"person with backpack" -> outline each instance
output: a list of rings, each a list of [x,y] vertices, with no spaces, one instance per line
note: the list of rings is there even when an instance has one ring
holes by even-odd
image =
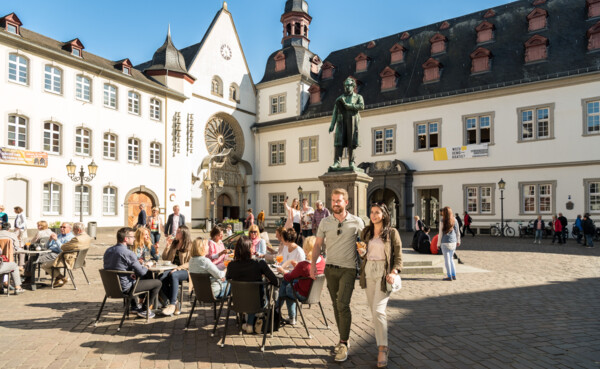
[[[590,217],[590,213],[586,213],[584,216],[582,224],[583,228],[584,240],[584,245],[582,246],[586,246],[589,248],[593,248],[593,239],[595,231],[595,226],[593,221]]]
[[[461,236],[462,235],[466,234],[467,231],[471,233],[473,237],[475,237],[475,233],[470,227],[473,221],[473,218],[469,215],[467,211],[464,211],[463,222],[464,222],[463,231],[461,232]]]

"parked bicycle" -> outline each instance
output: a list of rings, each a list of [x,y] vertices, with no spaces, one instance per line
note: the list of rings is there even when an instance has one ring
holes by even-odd
[[[514,228],[513,228],[507,224],[509,223],[504,223],[504,225],[501,229],[500,224],[501,223],[496,223],[494,226],[493,223],[490,227],[490,234],[495,237],[501,237],[499,236],[503,235],[506,237],[514,237],[516,233]]]

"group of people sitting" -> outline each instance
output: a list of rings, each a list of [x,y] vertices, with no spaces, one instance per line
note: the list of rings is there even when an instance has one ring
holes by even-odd
[[[416,231],[413,235],[412,243],[411,245],[413,249],[419,253],[424,254],[442,254],[441,248],[439,247],[438,242],[432,242],[430,235],[431,228],[423,223],[418,216],[415,216],[415,227]],[[455,252],[452,257],[457,260],[459,264],[463,264],[463,262]]]
[[[117,244],[106,250],[103,259],[104,270],[131,271],[133,274],[120,276],[121,287],[124,292],[130,291],[137,281],[136,292],[150,291],[149,301],[136,300],[132,301],[131,311],[144,318],[155,316],[153,303],[158,298],[162,306],[161,314],[166,316],[177,315],[181,313],[177,299],[180,281],[190,281],[189,273],[209,274],[214,298],[221,298],[229,294],[227,280],[242,281],[262,281],[264,277],[274,286],[280,286],[277,278],[266,261],[278,261],[277,271],[283,275],[284,281],[280,287],[279,294],[282,301],[287,296],[306,300],[313,280],[297,280],[303,277],[309,277],[311,251],[316,237],[310,237],[305,240],[303,248],[295,243],[296,234],[293,228],[277,230],[276,235],[280,242],[279,250],[275,251],[262,237],[258,226],[254,225],[250,227],[248,235],[240,237],[234,248],[232,261],[223,243],[224,229],[216,225],[210,232],[210,239],[197,238],[192,240],[188,226],[183,225],[178,227],[174,236],[167,237],[165,249],[159,257],[146,228],[122,228],[117,233]],[[149,262],[159,259],[170,262],[174,268],[155,276],[148,270]],[[262,328],[254,328],[256,317],[249,314],[243,326],[244,331],[248,333],[259,332]],[[289,323],[296,324],[296,308],[293,301],[288,301]],[[324,260],[318,259],[322,274],[324,268]],[[189,286],[190,292],[193,287],[190,282]],[[260,298],[266,298],[266,292]]]

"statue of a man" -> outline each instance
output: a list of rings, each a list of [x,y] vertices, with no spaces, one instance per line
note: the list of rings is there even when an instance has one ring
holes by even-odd
[[[337,98],[335,104],[333,111],[332,121],[329,130],[329,134],[335,130],[335,138],[334,143],[335,151],[333,164],[329,169],[333,171],[341,169],[341,160],[344,148],[348,148],[349,166],[352,170],[358,170],[355,164],[354,150],[359,146],[359,139],[358,130],[360,119],[359,111],[364,110],[364,101],[362,96],[354,92],[356,85],[355,80],[349,77],[344,81],[344,94]]]

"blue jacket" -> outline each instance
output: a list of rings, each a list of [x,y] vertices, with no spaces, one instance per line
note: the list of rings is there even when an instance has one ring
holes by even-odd
[[[581,231],[583,231],[583,227],[581,218],[577,218],[575,222],[575,226]]]
[[[438,246],[439,246],[443,243],[460,243],[460,232],[458,224],[455,220],[453,229],[449,232],[444,234],[442,232],[443,218],[440,222],[440,232],[441,238],[439,235],[438,238]]]

